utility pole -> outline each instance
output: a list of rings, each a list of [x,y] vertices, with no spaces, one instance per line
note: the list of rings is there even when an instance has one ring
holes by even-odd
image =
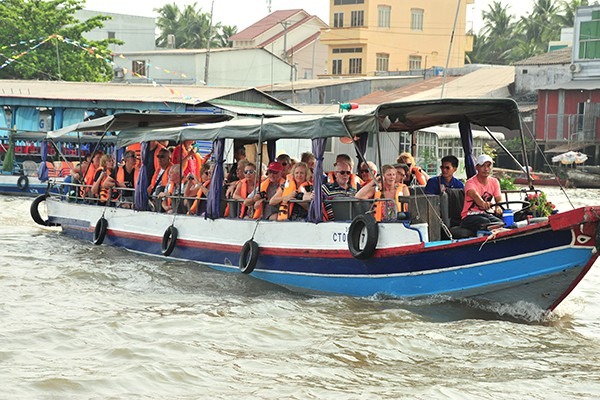
[[[210,52],[212,37],[212,28],[213,16],[214,4],[214,0],[212,0],[211,6],[210,19],[209,31],[208,34],[207,49],[205,57],[204,85],[208,86],[209,72],[209,66]]]
[[[283,58],[287,63],[287,29],[290,24],[291,26],[291,22],[287,21],[280,21],[279,24],[281,24],[284,30],[284,34],[283,53]]]

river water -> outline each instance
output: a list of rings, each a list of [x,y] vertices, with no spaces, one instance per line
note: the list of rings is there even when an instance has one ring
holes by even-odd
[[[392,300],[305,296],[238,274],[220,273],[199,265],[168,261],[67,238],[55,229],[38,227],[29,218],[30,199],[0,196],[0,399],[203,399],[207,398],[296,399],[588,399],[600,397],[600,262],[596,264],[576,290],[551,315],[542,320],[529,319],[518,310],[502,309],[495,312],[474,310],[463,305],[430,301],[411,303]],[[568,189],[575,206],[599,203],[600,191]],[[568,205],[557,189],[547,189],[549,196],[563,209]]]

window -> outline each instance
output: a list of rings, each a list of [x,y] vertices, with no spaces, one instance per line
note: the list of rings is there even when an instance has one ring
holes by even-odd
[[[364,11],[360,10],[362,11],[352,11],[351,14],[351,26],[354,27],[359,27],[364,25]]]
[[[334,13],[334,28],[342,28],[344,25],[344,13]]]
[[[350,58],[349,63],[349,74],[361,74],[362,72],[362,58]]]
[[[379,7],[378,5],[378,27],[383,28],[390,28],[390,23],[391,7],[389,6],[384,6],[380,5]]]
[[[600,32],[598,29],[600,26],[600,11],[598,10],[592,12],[591,20],[587,21],[582,21],[580,24],[578,43],[579,41],[579,59],[600,59]]]
[[[362,53],[362,48],[335,48],[332,50],[333,54],[348,53]]]
[[[410,56],[409,59],[409,70],[412,71],[417,70],[421,70],[421,66],[422,58],[421,56]]]
[[[332,60],[332,74],[335,75],[341,75],[342,73],[342,60],[340,59],[336,59]]]
[[[133,60],[132,63],[132,75],[140,77],[145,77],[146,75],[146,62],[143,60]]]
[[[376,70],[379,71],[388,71],[389,69],[389,54],[383,53],[377,53],[376,56]]]
[[[107,35],[108,39],[115,39],[116,37],[115,32],[113,31],[108,31]]]
[[[423,15],[424,11],[421,9],[411,9],[411,30],[414,31],[422,31],[423,29]]]
[[[364,0],[334,0],[334,5],[341,5],[358,4],[364,4]]]

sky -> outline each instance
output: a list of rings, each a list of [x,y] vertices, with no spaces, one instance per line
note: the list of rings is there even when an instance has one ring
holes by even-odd
[[[220,22],[225,25],[237,25],[238,32],[269,14],[267,0],[214,0],[213,23]],[[99,11],[143,16],[156,17],[157,13],[154,10],[166,4],[176,3],[181,8],[186,5],[195,3],[205,12],[210,12],[213,0],[86,0],[86,8],[92,10]],[[328,23],[329,8],[330,0],[271,0],[271,11],[290,9],[302,9],[321,18],[324,22]],[[478,33],[482,26],[481,15],[482,11],[487,9],[494,0],[474,0],[474,5],[468,5],[468,20],[474,21],[472,25],[475,33]],[[526,15],[530,12],[533,0],[501,0],[503,4],[510,4],[509,12],[516,16]]]

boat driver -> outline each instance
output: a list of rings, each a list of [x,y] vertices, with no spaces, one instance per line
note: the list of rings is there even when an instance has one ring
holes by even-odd
[[[493,163],[493,159],[488,154],[482,154],[477,159],[476,166],[477,174],[466,181],[465,188],[465,197],[463,209],[461,215],[461,226],[475,232],[504,226],[502,219],[487,211],[494,208],[494,213],[498,215],[502,215],[502,210],[497,206],[493,207],[493,200],[497,203],[502,201],[500,186],[498,180],[491,176]]]

